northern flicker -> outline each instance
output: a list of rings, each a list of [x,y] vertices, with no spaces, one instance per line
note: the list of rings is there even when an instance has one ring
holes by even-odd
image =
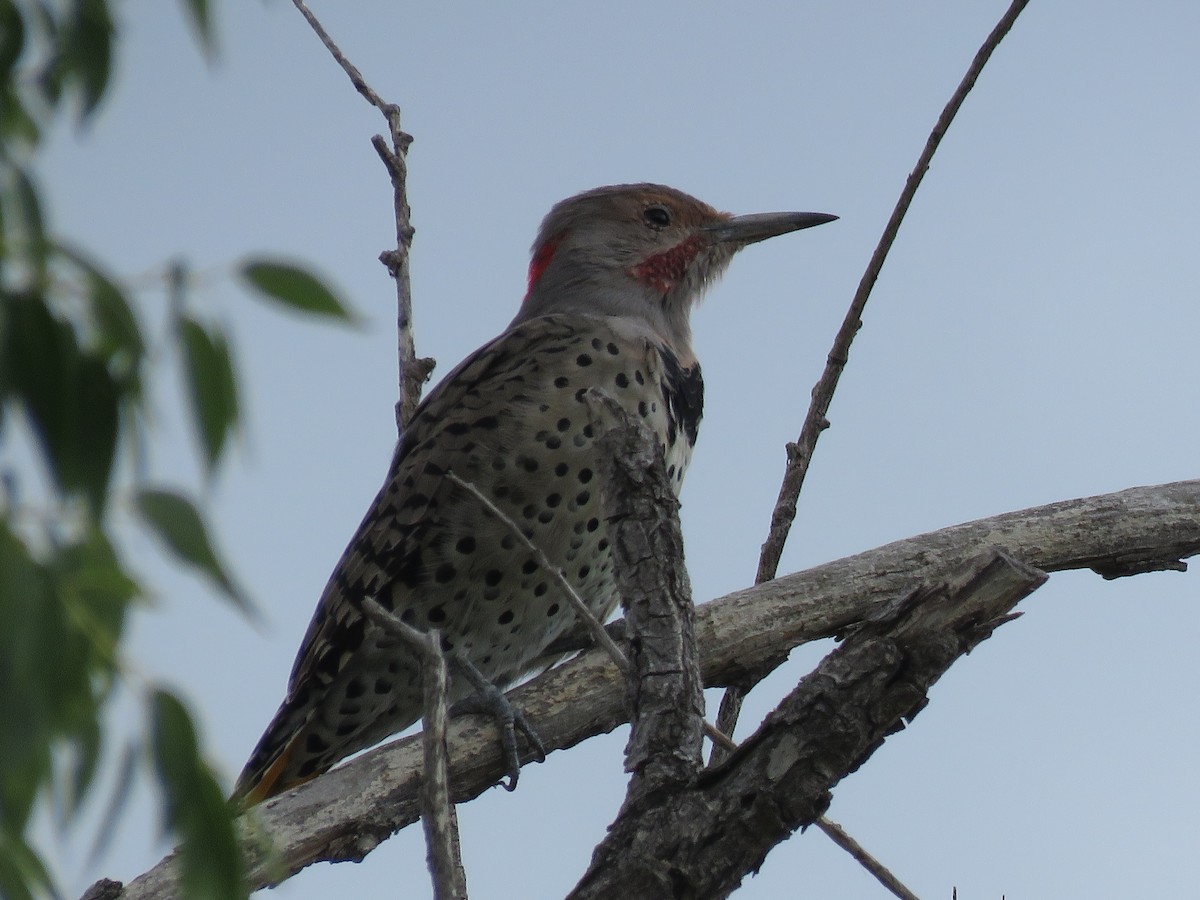
[[[506,688],[544,663],[544,649],[574,624],[574,615],[550,576],[504,523],[485,513],[477,497],[446,477],[451,472],[493,500],[568,578],[597,617],[607,619],[618,602],[597,480],[597,425],[585,395],[594,386],[610,395],[660,440],[669,477],[679,490],[701,419],[703,386],[688,324],[691,308],[740,248],[760,240],[831,221],[835,215],[788,212],[733,217],[669,186],[638,184],[597,188],[559,202],[544,219],[532,250],[527,294],[508,330],[470,355],[427,396],[404,431],[381,489],[337,565],[320,600],[293,666],[285,698],[238,780],[233,797],[249,805],[309,780],[345,757],[413,724],[421,715],[420,670],[410,651],[363,618],[361,598],[372,597],[414,628],[439,630],[444,648],[465,657],[498,688]],[[452,697],[463,698],[470,690],[452,677]]]

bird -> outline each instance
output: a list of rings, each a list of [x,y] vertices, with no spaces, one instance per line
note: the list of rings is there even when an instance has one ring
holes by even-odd
[[[362,606],[368,596],[413,628],[438,631],[442,646],[502,691],[546,664],[546,648],[575,624],[575,615],[544,566],[514,533],[517,528],[562,572],[597,618],[604,621],[618,605],[610,543],[600,505],[598,439],[604,427],[587,401],[591,389],[607,393],[660,444],[670,485],[678,493],[696,441],[703,408],[703,383],[690,328],[690,311],[738,250],[752,243],[837,219],[825,213],[787,212],[732,216],[672,187],[641,182],[594,188],[557,203],[546,216],[533,243],[525,296],[508,329],[467,357],[427,395],[403,430],[381,489],[333,570],[296,656],[283,700],[237,780],[232,800],[247,807],[314,778],[342,759],[414,724],[421,716],[421,671],[414,653],[365,617]],[[451,677],[451,700],[462,700],[472,692],[465,678]],[[506,522],[484,511],[479,493],[506,513]]]

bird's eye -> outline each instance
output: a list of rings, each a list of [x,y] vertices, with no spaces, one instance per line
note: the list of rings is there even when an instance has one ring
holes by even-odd
[[[644,221],[651,226],[657,229],[665,228],[671,224],[671,213],[665,206],[659,205],[653,205],[646,208],[643,214]]]

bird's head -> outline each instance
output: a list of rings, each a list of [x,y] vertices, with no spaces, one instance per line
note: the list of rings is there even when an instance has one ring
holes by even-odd
[[[733,216],[675,189],[654,183],[600,187],[558,202],[544,219],[532,250],[528,291],[513,324],[558,312],[621,317],[645,325],[683,356],[690,356],[689,312],[709,284],[721,275],[738,249],[767,238],[831,221],[838,217],[820,213],[788,212]]]

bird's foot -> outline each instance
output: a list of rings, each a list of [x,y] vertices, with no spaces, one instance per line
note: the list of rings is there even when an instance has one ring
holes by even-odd
[[[521,764],[517,746],[516,733],[519,729],[535,752],[534,760],[544,762],[546,757],[544,745],[521,709],[516,706],[466,658],[451,652],[449,659],[464,675],[474,688],[475,694],[453,705],[451,714],[474,713],[486,714],[492,717],[497,726],[507,769],[508,782],[503,784],[506,790],[513,791],[517,785]]]

